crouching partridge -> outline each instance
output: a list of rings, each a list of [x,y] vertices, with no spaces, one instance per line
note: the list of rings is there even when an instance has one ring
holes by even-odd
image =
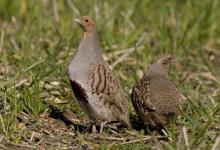
[[[178,115],[180,112],[179,105],[181,102],[181,97],[180,93],[176,87],[168,78],[168,71],[170,64],[172,60],[172,56],[170,55],[165,55],[167,56],[158,57],[150,67],[148,73],[144,75],[142,79],[133,87],[131,95],[132,102],[135,109],[140,117],[144,122],[146,124],[147,124],[156,129],[161,128],[161,125],[163,125],[169,122],[173,117]]]

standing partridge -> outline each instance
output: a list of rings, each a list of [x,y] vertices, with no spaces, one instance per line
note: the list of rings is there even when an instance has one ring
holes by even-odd
[[[118,121],[127,126],[130,127],[130,123],[128,111],[128,100],[126,95],[119,83],[112,73],[106,61],[104,60],[102,55],[95,23],[92,19],[86,16],[84,16],[79,19],[75,20],[80,26],[84,33],[84,35],[76,51],[75,55],[72,60],[68,67],[68,76],[76,99],[84,111],[89,117],[91,119],[97,122],[107,122]]]
[[[172,60],[172,56],[170,55],[165,55],[167,56],[158,57],[150,67],[149,70],[148,74],[145,74],[142,79],[138,82],[136,86],[133,87],[131,95],[132,102],[134,107],[138,114],[144,122],[144,123],[149,125],[154,128],[159,128],[163,125],[169,122],[172,118],[180,113],[179,105],[181,102],[181,97],[180,93],[176,87],[168,78],[168,70]]]

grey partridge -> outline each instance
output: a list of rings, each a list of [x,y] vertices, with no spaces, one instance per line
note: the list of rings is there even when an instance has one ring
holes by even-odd
[[[130,127],[129,113],[128,108],[128,98],[118,81],[114,76],[107,63],[103,58],[99,42],[98,35],[95,22],[91,18],[84,16],[79,19],[75,20],[80,26],[84,33],[84,35],[80,42],[80,43],[72,60],[68,67],[68,76],[76,99],[84,111],[89,117],[91,119],[99,123],[103,122],[107,122],[118,121],[127,126]]]
[[[172,60],[172,56],[170,55],[164,55],[166,56],[158,57],[150,67],[148,72],[149,73],[144,75],[142,79],[133,87],[131,95],[132,102],[135,109],[140,117],[144,122],[144,123],[149,125],[154,128],[159,128],[165,124],[169,123],[173,117],[178,115],[180,113],[180,109],[179,105],[181,102],[181,97],[180,93],[176,87],[168,78],[168,70]]]

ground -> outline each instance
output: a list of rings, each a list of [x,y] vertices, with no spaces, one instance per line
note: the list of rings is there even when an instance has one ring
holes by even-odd
[[[110,1],[99,0],[94,1],[68,0],[59,1],[53,0],[21,0],[17,1],[1,0],[0,5],[0,123],[0,149],[92,149],[213,149],[220,149],[220,67],[220,2],[216,0],[191,1],[175,0],[162,0]],[[185,98],[184,110],[177,120],[177,124],[172,124],[167,129],[167,135],[160,135],[153,131],[144,132],[144,128],[138,128],[137,117],[129,98],[130,113],[137,130],[129,131],[122,129],[118,132],[114,132],[107,128],[103,134],[92,134],[87,126],[88,120],[74,99],[66,73],[66,69],[82,36],[82,31],[72,20],[81,15],[89,15],[96,21],[99,33],[103,55],[113,69],[114,74],[118,77],[126,93],[130,94],[132,87],[142,76],[156,56],[164,54],[172,54],[175,58],[175,62],[170,69],[169,77],[177,86]],[[64,118],[69,115],[72,119]]]

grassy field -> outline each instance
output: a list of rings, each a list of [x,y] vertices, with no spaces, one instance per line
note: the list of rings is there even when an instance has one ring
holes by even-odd
[[[0,0],[0,7],[0,126],[0,149],[33,149],[37,148],[56,149],[162,149],[220,149],[220,18],[220,2],[216,0],[153,0],[120,1],[108,0],[85,1],[79,0],[65,0],[61,1],[51,0],[21,0],[17,1],[7,0]],[[96,20],[100,37],[103,55],[114,68],[114,73],[118,77],[126,92],[130,94],[132,87],[141,77],[155,57],[162,54],[173,54],[176,60],[170,70],[170,78],[185,96],[186,102],[184,106],[185,110],[177,121],[177,125],[173,124],[168,130],[168,140],[161,139],[152,132],[144,134],[143,129],[133,133],[111,133],[107,131],[102,134],[91,134],[85,128],[82,132],[79,126],[75,127],[63,121],[61,112],[71,111],[76,124],[82,124],[88,120],[75,101],[66,73],[67,66],[82,36],[80,28],[72,20],[82,15],[88,15]],[[131,116],[136,117],[129,98]]]

